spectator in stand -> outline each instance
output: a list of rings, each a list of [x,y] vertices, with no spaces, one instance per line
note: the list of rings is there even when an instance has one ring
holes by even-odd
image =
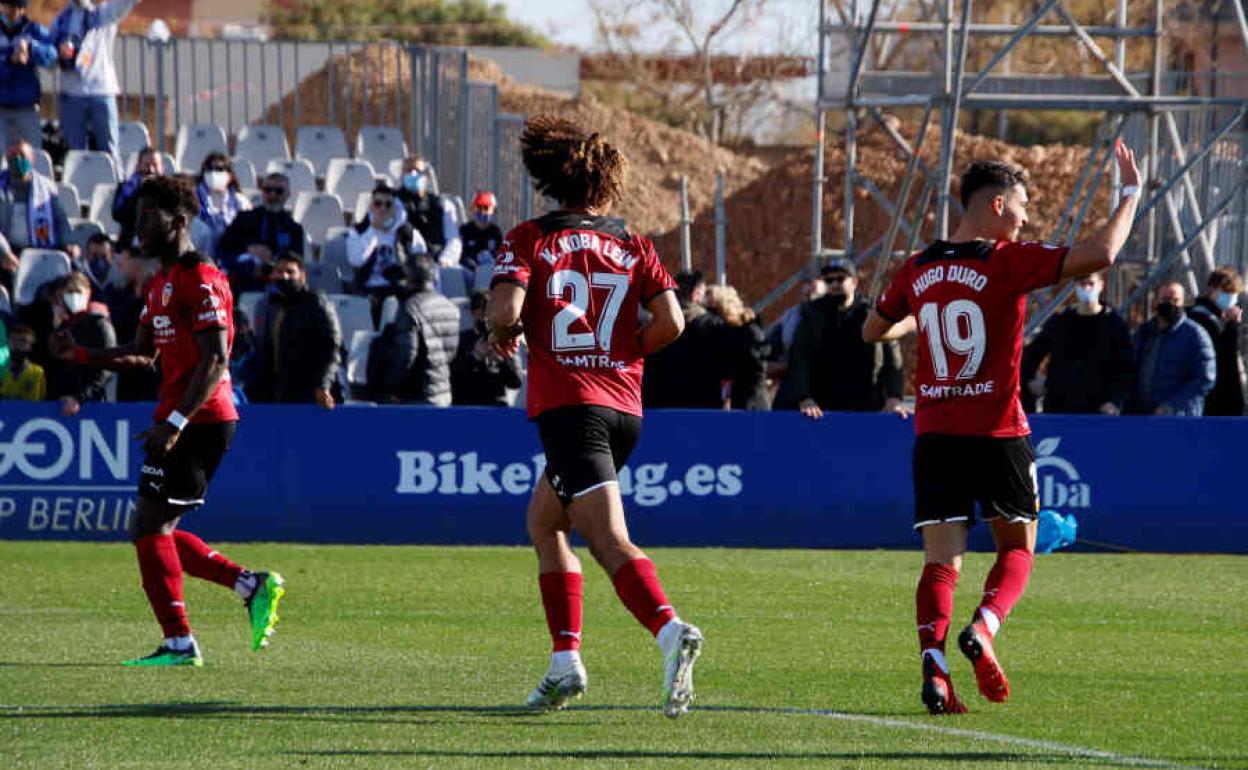
[[[5,169],[0,172],[0,283],[11,289],[21,252],[27,248],[59,249],[77,257],[80,250],[71,241],[71,233],[66,212],[60,200],[55,182],[33,170],[34,151],[30,143],[17,139],[9,145],[5,154]]]
[[[88,239],[85,245],[85,252],[80,259],[76,261],[74,268],[87,275],[91,282],[94,291],[98,294],[102,292],[112,278],[115,261],[113,253],[112,242],[104,233],[93,233]]]
[[[786,375],[788,368],[788,359],[799,322],[808,311],[811,303],[826,293],[826,286],[821,275],[815,274],[806,278],[800,285],[801,301],[787,310],[770,328],[767,336],[768,358],[768,377],[779,384],[773,402],[773,410],[797,410],[797,403]]]
[[[420,232],[407,221],[403,207],[398,204],[394,190],[382,182],[374,189],[368,215],[349,231],[347,242],[347,261],[355,269],[354,284],[356,292],[367,295],[371,300],[374,325],[378,325],[382,301],[389,296],[398,296],[401,300],[410,289],[410,275],[417,256],[427,254],[427,246]]]
[[[114,347],[117,339],[114,328],[109,319],[107,306],[100,302],[91,302],[91,282],[82,272],[73,272],[60,280],[53,293],[56,328],[67,329],[79,343],[93,348]],[[48,361],[48,398],[59,401],[62,415],[66,417],[76,416],[86,402],[105,400],[107,386],[114,376],[109,370],[82,366],[53,357]]]
[[[36,67],[49,67],[56,59],[57,52],[49,32],[45,27],[30,20],[26,15],[27,0],[3,0],[0,4],[0,146],[8,147],[20,139],[37,148],[41,146],[42,136],[39,112],[41,87]]]
[[[797,327],[790,355],[787,377],[800,412],[813,419],[819,419],[828,411],[860,412],[885,411],[905,417],[909,414],[903,404],[904,382],[899,344],[895,342],[865,342],[861,333],[872,307],[870,303],[856,296],[856,269],[851,259],[834,258],[823,268],[822,275],[828,290],[824,296],[813,301]]]
[[[448,200],[432,191],[430,167],[423,157],[416,156],[405,160],[404,171],[398,196],[405,210],[408,222],[418,230],[427,246],[428,251],[440,266],[449,267],[459,265],[462,249],[454,205]]]
[[[495,260],[504,235],[494,219],[497,206],[496,196],[491,192],[482,191],[477,193],[472,202],[472,219],[459,227],[459,233],[462,246],[462,254],[460,262],[471,278],[475,275],[481,275],[483,280],[475,283],[488,285],[492,277]]]
[[[29,326],[18,324],[9,329],[7,338],[9,358],[6,365],[0,368],[0,399],[35,401],[43,401],[46,396],[46,376],[43,368],[31,359],[36,343],[36,332]]]
[[[196,249],[220,262],[223,256],[220,247],[220,242],[226,230],[239,214],[250,209],[250,201],[240,192],[240,186],[229,158],[221,152],[211,152],[203,161],[196,189],[201,211],[194,223],[191,234]]]
[[[315,403],[326,409],[333,409],[335,405],[332,389],[338,369],[342,336],[336,309],[322,292],[308,290],[302,256],[293,252],[283,252],[274,261],[271,289],[257,307],[254,328],[257,336],[258,356],[254,374],[248,382],[247,395],[252,402],[298,403]]]
[[[1216,378],[1216,364],[1213,344],[1207,333],[1184,312],[1184,290],[1181,284],[1172,281],[1158,289],[1153,318],[1136,329],[1134,343],[1134,349],[1137,371],[1134,394],[1127,411],[1136,414],[1199,416],[1203,413],[1204,399],[1214,386]]]
[[[274,257],[287,252],[303,256],[305,248],[305,231],[287,209],[290,189],[288,177],[280,173],[270,173],[262,180],[263,208],[240,212],[226,229],[220,241],[221,261],[229,277],[233,293],[237,296],[244,292],[262,290],[274,268]],[[302,272],[302,261],[299,267]]]
[[[487,291],[473,291],[470,300],[470,308],[474,322],[472,327],[460,333],[457,351],[451,367],[451,377],[453,404],[457,406],[509,406],[507,390],[521,388],[521,374],[518,355],[505,359],[498,355],[489,344],[486,312],[489,296]]]
[[[117,338],[123,340],[136,338],[147,285],[160,267],[155,260],[146,260],[140,257],[138,251],[123,250],[118,257],[116,274],[118,278],[106,285],[100,295],[108,308],[109,316]],[[154,365],[145,368],[133,367],[117,372],[117,400],[121,402],[157,400],[161,376]]]
[[[410,280],[414,291],[402,305],[395,323],[395,346],[390,352],[382,400],[405,403],[441,406],[450,406],[452,402],[450,366],[455,356],[459,339],[459,309],[449,300],[436,291],[433,284],[434,266],[427,256],[417,256],[410,269]]]
[[[1205,295],[1197,299],[1187,312],[1189,317],[1206,331],[1214,346],[1216,362],[1216,380],[1213,389],[1205,398],[1203,415],[1208,416],[1243,416],[1245,412],[1245,365],[1240,350],[1240,322],[1243,314],[1238,304],[1238,296],[1243,290],[1243,282],[1240,276],[1232,267],[1222,267],[1213,271],[1208,278]]]
[[[703,304],[707,288],[701,272],[695,270],[678,273],[674,278],[677,285],[676,297],[684,318],[684,331],[674,342],[645,358],[642,392],[643,408],[676,408],[723,409],[723,382],[732,375],[721,349],[725,336],[721,332],[725,322],[719,315],[708,312]]]
[[[707,288],[704,303],[709,311],[723,319],[724,323],[718,330],[722,340],[718,347],[725,357],[723,362],[727,369],[726,387],[721,398],[732,410],[768,411],[770,405],[766,390],[766,349],[765,334],[752,309],[747,308],[734,287],[723,285],[714,285]]]
[[[57,61],[61,70],[60,121],[69,148],[82,150],[93,149],[109,153],[120,171],[122,163],[119,153],[117,95],[120,91],[113,60],[113,48],[119,24],[137,4],[138,0],[112,0],[94,5],[88,0],[70,0],[53,22],[51,30],[52,41],[57,47]]]
[[[1100,274],[1091,274],[1075,280],[1076,304],[1050,319],[1024,351],[1021,364],[1022,402],[1028,412],[1036,411],[1037,398],[1043,397],[1044,413],[1120,414],[1130,393],[1134,367],[1130,335],[1125,320],[1111,308],[1100,303],[1104,284]],[[1040,377],[1037,373],[1046,357],[1048,362],[1046,376]]]
[[[136,226],[138,190],[143,181],[150,178],[164,175],[162,155],[154,148],[147,147],[140,151],[136,159],[135,169],[129,178],[116,189],[112,205],[112,216],[120,227],[117,243],[120,250],[129,251],[137,256],[139,252],[138,248]]]

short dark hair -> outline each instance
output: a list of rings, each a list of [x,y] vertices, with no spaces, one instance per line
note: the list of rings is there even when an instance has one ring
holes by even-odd
[[[384,181],[379,181],[372,190],[371,195],[384,194],[393,197],[397,196],[396,190]]]
[[[690,299],[697,286],[704,284],[705,280],[701,271],[697,270],[689,270],[678,272],[674,278],[677,288],[677,295],[685,299]]]
[[[93,233],[87,238],[86,245],[103,244],[107,244],[111,246],[111,239],[104,233],[99,232]]]
[[[1016,185],[1027,187],[1029,179],[1025,170],[1018,166],[1000,161],[974,161],[962,174],[960,184],[960,198],[962,205],[966,207],[975,193],[983,189],[995,189],[1000,192]]]
[[[275,262],[288,262],[296,264],[302,272],[305,266],[304,260],[301,255],[293,251],[288,250],[282,252],[275,258]]]
[[[189,220],[197,216],[200,210],[198,199],[192,182],[182,176],[161,176],[149,178],[143,181],[139,189],[138,196],[151,202],[159,209],[171,216],[182,215]]]

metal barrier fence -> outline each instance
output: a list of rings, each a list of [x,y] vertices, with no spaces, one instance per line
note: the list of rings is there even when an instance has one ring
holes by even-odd
[[[534,214],[531,183],[519,158],[517,116],[499,114],[497,86],[470,81],[467,50],[391,42],[323,42],[234,40],[179,38],[160,43],[141,36],[118,36],[114,50],[121,93],[118,100],[121,120],[145,123],[155,145],[172,152],[179,126],[190,124],[219,124],[231,138],[249,123],[280,126],[295,153],[297,128],[306,125],[334,125],[342,130],[352,153],[358,129],[375,124],[401,129],[410,152],[423,155],[435,166],[441,190],[469,199],[479,189],[493,189],[500,201],[498,219],[504,229]],[[59,69],[42,69],[45,93],[58,94]]]

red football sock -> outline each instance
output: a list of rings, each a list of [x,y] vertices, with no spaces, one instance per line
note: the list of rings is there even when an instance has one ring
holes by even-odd
[[[187,618],[182,591],[182,569],[174,536],[154,533],[134,541],[144,590],[148,596],[149,602],[166,638],[191,635],[191,630]]]
[[[208,546],[205,542],[193,534],[179,529],[174,532],[178,554],[183,570],[191,576],[233,589],[238,578],[245,569]]]
[[[1034,558],[1033,553],[1025,548],[1013,548],[1000,553],[986,579],[981,607],[991,610],[999,620],[1004,621],[1010,611],[1024,593],[1032,569]]]
[[[552,639],[554,652],[578,650],[581,642],[583,598],[583,578],[580,572],[551,572],[539,574],[540,589],[547,622]]]
[[[934,648],[943,652],[954,603],[954,592],[959,576],[959,571],[952,566],[935,563],[927,563],[924,567],[916,593],[916,617],[921,651]]]
[[[615,589],[622,602],[643,626],[656,636],[661,628],[676,615],[663,590],[653,563],[647,557],[630,561],[616,571],[612,578]]]

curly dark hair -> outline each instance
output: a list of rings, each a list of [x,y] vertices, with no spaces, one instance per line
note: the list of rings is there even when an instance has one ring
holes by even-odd
[[[520,138],[523,160],[540,193],[555,199],[563,206],[571,208],[601,208],[621,199],[629,162],[622,153],[606,141],[599,132],[588,133],[573,121],[549,115],[539,115],[528,120]]]
[[[188,221],[198,216],[200,208],[193,182],[184,177],[166,176],[156,176],[144,180],[138,189],[138,196],[151,202],[159,209],[172,216],[183,214]]]
[[[962,173],[960,185],[960,201],[965,208],[975,193],[982,189],[994,189],[999,192],[1016,185],[1027,187],[1029,179],[1026,171],[1021,167],[1001,161],[975,161]]]

